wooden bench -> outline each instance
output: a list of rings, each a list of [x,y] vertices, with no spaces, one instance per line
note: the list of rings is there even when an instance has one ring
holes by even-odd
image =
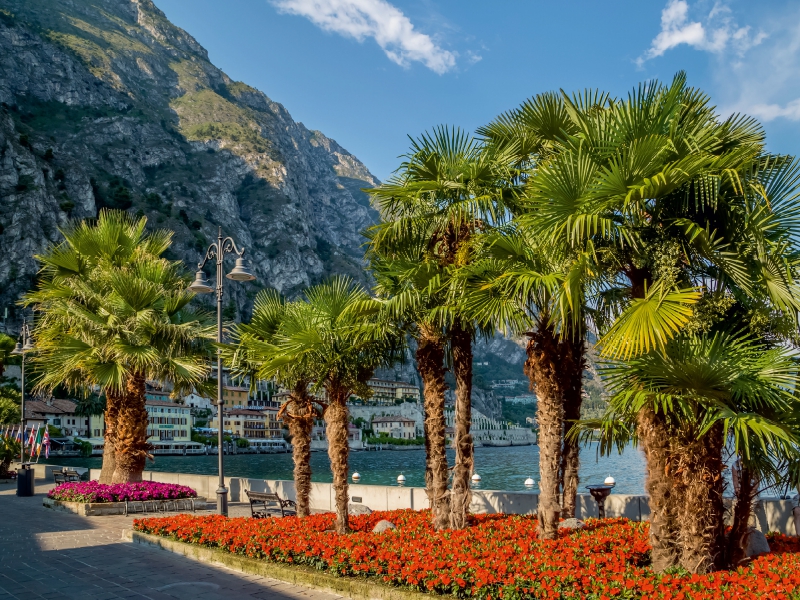
[[[53,469],[52,474],[54,479],[54,483],[58,485],[67,482],[79,482],[81,478],[79,474],[75,471],[70,469]]]
[[[296,515],[296,503],[289,499],[284,500],[274,493],[267,493],[245,490],[249,500],[251,508],[251,513],[253,518],[266,518],[272,516],[277,516],[278,510],[281,516]]]

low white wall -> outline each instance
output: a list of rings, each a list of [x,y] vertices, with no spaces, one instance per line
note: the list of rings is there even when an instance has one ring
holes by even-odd
[[[408,508],[418,510],[430,507],[424,488],[351,484],[348,491],[352,502],[354,497],[373,510],[390,510]],[[538,507],[538,494],[534,492],[513,492],[497,490],[472,490],[471,512],[479,513],[535,514]],[[795,505],[793,501],[774,498],[763,498],[757,503],[753,526],[762,531],[774,531],[790,535],[796,535],[792,510]],[[281,480],[263,480],[231,477],[226,479],[226,486],[229,490],[229,502],[247,502],[245,490],[276,492],[283,498],[296,499],[293,481]],[[647,496],[612,494],[605,501],[606,517],[622,517],[638,521],[649,519],[650,513]],[[200,495],[214,502],[218,485],[217,476],[195,475],[148,471],[143,474],[144,479],[190,486]],[[315,482],[311,485],[310,502],[312,510],[334,511],[334,498],[332,484]],[[578,494],[576,512],[579,519],[598,517],[597,504],[590,495]],[[90,476],[95,480],[99,475],[99,469],[92,469]]]

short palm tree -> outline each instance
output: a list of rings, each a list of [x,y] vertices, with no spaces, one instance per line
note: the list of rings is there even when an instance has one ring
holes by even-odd
[[[123,213],[104,212],[96,224],[78,223],[64,230],[65,242],[50,249],[38,259],[44,264],[37,290],[26,295],[25,303],[34,306],[38,315],[35,334],[37,354],[34,360],[43,374],[36,385],[41,389],[52,389],[61,384],[76,392],[97,387],[106,394],[106,454],[113,455],[112,481],[140,481],[148,450],[145,399],[145,381],[149,379],[172,382],[177,390],[190,389],[207,375],[208,342],[213,333],[205,313],[198,313],[187,307],[194,295],[186,291],[180,263],[168,261],[158,256],[169,247],[170,235],[160,232],[144,234],[145,219],[134,220]]]
[[[393,324],[381,319],[379,314],[362,309],[371,299],[364,290],[347,278],[337,277],[327,282],[308,288],[304,294],[304,300],[289,304],[274,339],[275,352],[263,363],[263,373],[277,373],[296,364],[307,365],[314,389],[325,391],[327,406],[324,414],[337,512],[336,531],[343,533],[349,530],[348,509],[348,461],[349,455],[348,432],[349,420],[347,403],[352,393],[367,398],[371,392],[367,384],[377,367],[393,365],[401,351],[399,331]]]
[[[590,277],[590,262],[584,257],[558,256],[556,249],[539,243],[528,231],[514,223],[485,237],[480,259],[458,271],[455,278],[463,281],[457,288],[462,311],[485,327],[496,327],[509,334],[527,335],[525,371],[537,396],[538,441],[540,457],[539,532],[542,539],[555,539],[561,510],[559,497],[562,493],[565,510],[574,513],[577,484],[577,444],[564,439],[565,420],[576,421],[579,417],[582,373],[584,368],[585,330],[583,320],[585,302],[584,289]],[[565,462],[562,445],[576,450]]]
[[[233,375],[250,376],[253,382],[256,378],[273,380],[290,390],[289,398],[280,409],[278,417],[288,423],[293,448],[294,478],[298,517],[304,517],[310,515],[311,465],[311,436],[315,420],[322,417],[324,405],[308,391],[315,373],[314,366],[301,359],[287,364],[280,360],[281,349],[277,344],[288,311],[295,310],[275,290],[266,290],[259,293],[255,300],[251,323],[235,325],[232,330],[232,336],[236,343],[223,349],[223,357],[231,367]]]
[[[726,538],[723,519],[723,488],[724,450],[728,448],[738,457],[746,476],[740,479],[745,495],[756,495],[755,480],[774,485],[782,478],[778,466],[800,459],[800,431],[794,417],[800,410],[800,401],[794,394],[800,383],[800,367],[790,351],[782,347],[770,347],[739,332],[723,332],[681,336],[668,343],[663,352],[648,353],[608,368],[605,373],[611,394],[610,409],[602,424],[604,430],[636,431],[641,412],[647,410],[660,415],[669,423],[672,439],[646,444],[646,453],[665,452],[670,456],[669,467],[678,520],[687,524],[675,540],[678,562],[694,572],[703,572],[726,566],[734,567],[745,558],[746,537],[751,513],[751,497],[736,503],[732,534]],[[696,512],[708,515],[699,519]]]

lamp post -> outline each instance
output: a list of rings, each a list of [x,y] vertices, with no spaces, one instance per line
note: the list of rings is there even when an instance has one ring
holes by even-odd
[[[223,238],[220,226],[217,241],[209,246],[203,259],[198,265],[195,281],[189,286],[189,290],[198,293],[211,293],[216,291],[206,279],[202,269],[209,260],[216,260],[217,335],[217,342],[222,343],[222,310],[223,288],[223,262],[226,254],[237,254],[235,268],[226,277],[235,281],[251,281],[256,278],[247,269],[244,257],[245,248],[239,249],[231,237]],[[223,445],[224,441],[223,430],[224,416],[221,349],[217,348],[217,372],[218,386],[217,390],[218,444],[218,458],[219,486],[217,490],[217,512],[221,515],[227,515],[228,511],[227,500],[228,491],[225,486],[224,471]]]
[[[20,464],[24,464],[25,428],[25,354],[34,349],[32,342],[32,337],[27,322],[23,320],[17,343],[11,354],[21,356],[21,429],[22,433],[21,446]]]

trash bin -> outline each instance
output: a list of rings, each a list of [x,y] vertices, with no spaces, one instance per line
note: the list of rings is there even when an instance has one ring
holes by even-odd
[[[17,496],[26,497],[34,496],[34,470],[27,464],[23,464],[17,472]]]

